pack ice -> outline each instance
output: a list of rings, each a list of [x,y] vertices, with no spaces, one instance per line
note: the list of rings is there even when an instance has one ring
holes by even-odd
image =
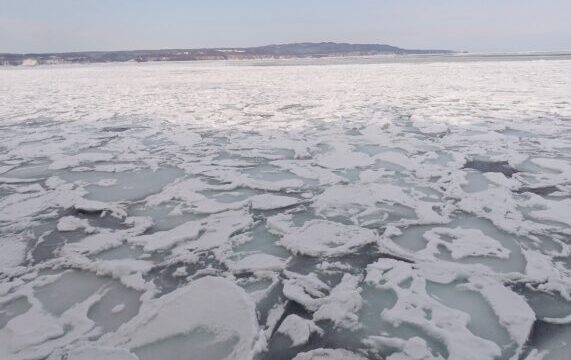
[[[355,62],[321,60],[308,67],[302,61],[128,64],[0,68],[0,360],[295,359],[299,360],[424,359],[569,359],[571,348],[571,60],[530,61],[514,59],[487,61]]]

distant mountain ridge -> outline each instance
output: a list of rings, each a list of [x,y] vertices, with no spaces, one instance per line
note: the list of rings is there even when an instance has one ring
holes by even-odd
[[[376,54],[412,54],[441,53],[450,53],[453,51],[445,50],[410,50],[384,44],[361,44],[339,43],[330,42],[314,43],[307,42],[305,43],[294,43],[278,45],[270,45],[251,48],[247,48],[247,50],[263,54],[276,55],[321,55],[351,53]]]
[[[303,43],[277,44],[256,47],[234,48],[173,49],[153,50],[107,51],[97,51],[58,53],[17,54],[0,54],[0,65],[24,65],[70,63],[90,63],[134,61],[138,62],[157,61],[186,61],[209,60],[249,59],[321,57],[342,56],[396,55],[417,54],[443,54],[454,53],[449,50],[410,50],[384,44],[358,44],[327,42],[316,43],[307,42]]]

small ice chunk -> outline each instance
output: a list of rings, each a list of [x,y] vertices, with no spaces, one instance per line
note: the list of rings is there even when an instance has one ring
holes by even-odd
[[[147,260],[135,259],[115,259],[111,260],[95,260],[92,266],[98,274],[106,274],[112,276],[113,278],[120,279],[128,286],[135,288],[137,288],[137,283],[130,283],[134,280],[128,276],[133,275],[136,277],[146,273],[152,268],[152,262]]]
[[[300,353],[292,360],[366,360],[366,357],[356,353],[343,349],[327,349],[322,348]]]
[[[268,210],[279,209],[292,206],[298,204],[299,200],[295,198],[287,196],[283,196],[271,194],[259,194],[261,195],[256,195],[250,198],[251,204],[253,209],[258,210]]]
[[[5,359],[11,359],[12,355],[22,350],[42,343],[50,339],[64,335],[64,330],[53,316],[37,306],[32,306],[27,312],[12,319],[8,322],[4,328],[0,330],[0,358]]]
[[[21,178],[14,178],[0,177],[0,184],[21,184],[32,183],[41,181],[41,179],[31,178],[19,179]]]
[[[437,254],[439,246],[444,246],[450,251],[453,259],[460,259],[468,257],[481,256],[490,256],[507,259],[511,251],[503,247],[499,241],[488,236],[478,229],[465,229],[458,227],[452,229],[440,227],[431,229],[424,233],[423,237],[428,243],[423,253],[429,253],[432,255]]]
[[[409,339],[405,340],[397,338],[392,338],[381,336],[371,336],[364,340],[364,343],[382,351],[385,348],[393,348],[398,349],[398,352],[393,353],[387,357],[387,360],[444,360],[440,355],[434,356],[431,352],[425,340],[419,337],[415,336]]]
[[[310,311],[316,311],[323,302],[322,298],[326,296],[326,293],[330,290],[329,286],[320,280],[314,272],[307,275],[303,275],[288,271],[284,271],[284,275],[288,278],[283,281],[283,293],[285,297],[300,304]]]
[[[103,187],[107,187],[115,185],[117,183],[117,179],[109,178],[105,178],[107,179],[102,179],[97,182],[96,185]]]
[[[69,360],[138,360],[137,356],[124,349],[111,348],[98,346],[91,346],[82,346],[78,348],[74,349],[68,353],[66,359]]]
[[[473,277],[468,284],[464,285],[467,288],[481,293],[497,315],[501,324],[506,328],[511,337],[518,344],[518,355],[521,353],[531,331],[535,320],[535,313],[527,303],[524,297],[510,290],[494,279],[479,277],[477,278]]]
[[[66,216],[59,219],[57,226],[58,231],[63,232],[70,232],[82,229],[84,229],[86,233],[93,233],[97,230],[90,225],[87,219],[82,219],[72,216]]]
[[[322,256],[339,256],[349,253],[356,248],[376,241],[376,236],[373,231],[361,227],[350,225],[346,225],[326,220],[311,220],[302,226],[285,235],[281,240],[281,244],[293,253],[317,257]]]
[[[230,266],[232,270],[236,273],[250,272],[263,271],[278,271],[282,270],[285,266],[285,261],[278,257],[272,255],[260,253],[261,254],[256,254],[250,255],[234,263]]]
[[[571,164],[568,160],[564,159],[542,158],[535,158],[530,161],[544,168],[559,172],[563,174],[567,178],[571,177]]]
[[[371,166],[375,162],[369,155],[359,152],[354,152],[350,147],[345,144],[332,144],[335,146],[333,151],[320,155],[316,159],[317,164],[323,167],[331,169],[349,169]]]
[[[336,327],[342,327],[353,330],[359,328],[359,318],[357,314],[363,305],[363,300],[360,294],[359,284],[362,278],[349,274],[345,274],[339,284],[333,288],[328,296],[322,299],[322,303],[314,314],[314,320],[329,320],[333,322]]]
[[[332,170],[312,165],[310,161],[296,160],[297,161],[285,160],[278,160],[271,163],[274,165],[286,169],[290,172],[302,178],[317,180],[320,185],[329,185],[343,182],[343,178],[335,174]]]
[[[186,267],[185,266],[181,266],[177,268],[176,269],[172,275],[175,277],[184,277],[188,276],[188,272]]]
[[[69,156],[59,156],[49,167],[49,169],[54,170],[59,170],[79,166],[80,164],[107,161],[113,159],[113,154],[109,153],[80,153],[80,154]]]
[[[19,265],[23,261],[26,251],[27,246],[25,241],[19,236],[14,236],[4,235],[0,237],[0,269],[5,269]]]
[[[168,140],[182,148],[190,149],[202,140],[202,137],[198,134],[194,132],[184,129],[177,129],[177,132],[171,132],[168,136]]]
[[[156,232],[156,233],[146,235],[142,235],[130,238],[128,241],[135,244],[143,246],[145,251],[149,251],[166,250],[181,242],[195,239],[199,236],[202,226],[200,222],[194,221],[189,221],[179,226],[167,231]]]
[[[210,216],[206,225],[204,233],[196,240],[188,244],[183,244],[184,250],[177,248],[177,251],[182,251],[187,252],[188,249],[197,250],[206,250],[216,248],[225,245],[234,233],[253,224],[253,220],[251,215],[248,211],[242,210],[237,211],[228,211]]]
[[[375,156],[375,159],[392,163],[402,167],[410,171],[414,171],[416,169],[420,167],[420,164],[412,158],[400,152],[393,151],[384,152],[379,154]]]
[[[571,226],[571,199],[555,200],[550,200],[544,199],[538,196],[534,196],[532,204],[544,208],[539,210],[534,210],[529,213],[530,216],[536,219],[541,220],[545,220],[552,221],[564,224]]]
[[[295,226],[292,220],[292,215],[290,214],[279,213],[279,214],[272,216],[267,218],[266,222],[266,226],[269,232],[273,234],[277,234],[282,235],[287,233],[291,231],[295,228]]]
[[[426,134],[432,135],[437,134],[444,133],[448,130],[448,126],[443,120],[436,118],[424,116],[419,114],[413,114],[410,118],[411,123],[412,121],[413,126],[417,128],[421,133]]]
[[[488,180],[497,185],[505,187],[511,189],[515,188],[520,185],[520,181],[517,179],[512,177],[508,177],[502,173],[498,172],[488,172],[483,174],[483,176],[487,178]]]
[[[536,349],[533,349],[525,358],[525,360],[544,360],[550,354],[549,350],[545,350],[541,351]]]
[[[91,213],[101,213],[109,211],[111,215],[117,218],[127,218],[127,213],[121,205],[115,204],[110,204],[98,201],[93,200],[89,200],[82,198],[78,198],[70,205],[77,210],[86,212]]]
[[[119,304],[115,306],[111,309],[111,311],[114,315],[115,314],[120,312],[124,310],[126,306],[124,305],[126,304]]]
[[[289,337],[292,342],[292,346],[298,346],[306,344],[309,340],[312,333],[316,333],[321,334],[323,333],[322,329],[317,326],[310,320],[304,319],[297,315],[293,314],[287,317],[281,324],[277,332],[285,335]]]
[[[50,188],[51,189],[55,189],[61,186],[66,184],[66,181],[56,176],[52,176],[47,179],[45,183],[46,187]]]
[[[100,253],[100,252],[120,246],[127,236],[126,232],[120,231],[110,231],[106,230],[96,234],[88,236],[78,242],[73,242],[65,244],[62,250],[62,253],[69,254],[73,252],[77,253],[90,254]]]
[[[416,210],[417,215],[421,217],[423,221],[430,222],[441,222],[441,217],[436,214],[432,208],[435,203],[427,203],[417,200],[407,193],[403,187],[383,182],[384,183],[375,183],[344,185],[335,185],[327,187],[321,194],[316,197],[312,205],[315,209],[317,214],[323,215],[329,217],[341,216],[350,217],[354,222],[359,223],[361,217],[376,211],[382,210],[382,206],[388,206],[401,205],[404,207]]]
[[[322,320],[328,320],[332,322],[335,327],[341,327],[354,330],[360,327],[359,320],[357,313],[361,309],[363,302],[360,292],[359,284],[362,278],[349,274],[345,274],[340,283],[330,290],[329,286],[324,283],[313,273],[306,275],[302,275],[287,271],[283,273],[288,279],[284,281],[283,293],[287,298],[300,304],[309,311],[314,313],[313,319],[317,321]]]
[[[107,346],[120,347],[133,350],[177,336],[189,334],[196,330],[211,332],[218,341],[232,340],[233,347],[227,359],[246,359],[253,358],[256,350],[254,345],[259,335],[258,324],[254,305],[244,290],[227,279],[208,276],[199,279],[162,297],[150,300],[142,304],[139,314],[121,327],[114,333],[106,335],[100,339],[100,343]]]
[[[559,292],[567,301],[571,301],[571,271],[568,270],[562,267],[560,263],[554,262],[552,257],[533,250],[523,250],[522,252],[526,260],[526,266],[525,271],[529,278],[537,283],[537,289],[544,291]]]

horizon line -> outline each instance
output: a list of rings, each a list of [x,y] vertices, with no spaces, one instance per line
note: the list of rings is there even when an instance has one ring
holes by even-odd
[[[456,50],[440,48],[406,48],[386,43],[376,42],[357,42],[335,41],[293,41],[295,42],[273,43],[268,43],[260,45],[248,46],[232,46],[210,47],[172,47],[150,48],[131,48],[99,50],[81,50],[59,51],[18,52],[8,52],[0,51],[0,54],[5,55],[36,55],[59,54],[88,53],[100,53],[136,51],[157,51],[180,50],[216,50],[239,49],[252,49],[269,46],[274,46],[300,44],[335,44],[358,45],[378,45],[389,46],[408,51],[440,51],[463,52],[468,52],[463,50]]]

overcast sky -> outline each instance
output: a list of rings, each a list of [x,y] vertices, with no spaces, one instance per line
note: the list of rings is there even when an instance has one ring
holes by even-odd
[[[503,51],[529,51],[571,50],[571,0],[290,0],[17,0],[0,0],[0,52],[43,52],[101,50],[253,46],[275,43],[332,41],[359,43],[383,43],[413,49],[445,49],[494,52]]]

